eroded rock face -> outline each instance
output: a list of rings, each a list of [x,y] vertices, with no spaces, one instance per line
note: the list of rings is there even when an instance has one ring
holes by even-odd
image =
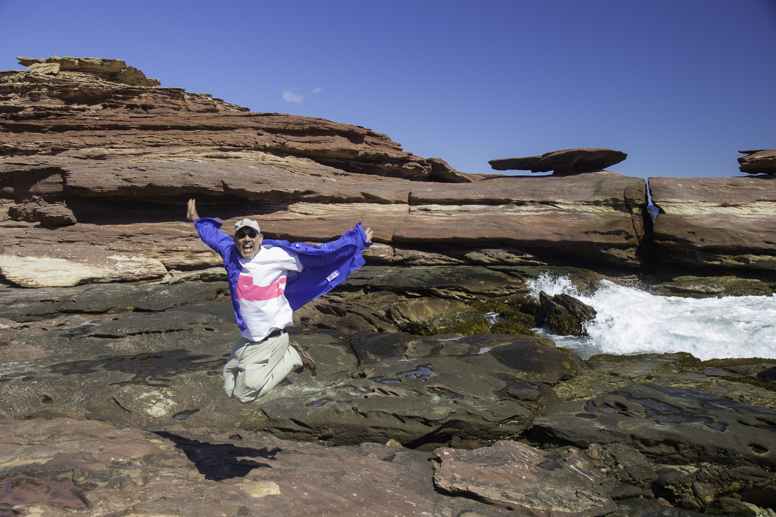
[[[425,180],[430,178],[434,165],[405,151],[386,136],[364,128],[306,117],[276,114],[260,114],[203,94],[190,94],[181,88],[161,88],[157,79],[147,79],[141,72],[122,61],[90,58],[54,58],[47,59],[20,58],[20,62],[31,67],[29,72],[8,71],[0,73],[0,100],[4,108],[4,116],[0,120],[0,128],[15,133],[15,137],[4,141],[0,154],[13,157],[18,171],[41,170],[41,163],[32,156],[51,156],[54,148],[59,159],[51,168],[89,159],[107,162],[189,160],[200,158],[217,162],[239,157],[231,152],[250,151],[259,161],[276,153],[311,158],[339,170]],[[436,163],[438,179],[453,178],[457,181],[470,181],[442,163]],[[56,131],[50,132],[51,117],[57,117]]]
[[[649,178],[649,185],[653,202],[660,210],[653,231],[658,260],[662,264],[693,268],[707,268],[770,271],[776,270],[776,231],[771,223],[776,209],[776,181],[772,176],[760,177],[722,178]]]
[[[491,160],[489,163],[494,170],[528,170],[535,173],[552,171],[556,174],[567,174],[600,171],[612,165],[622,162],[627,157],[626,153],[609,149],[592,148],[568,149],[550,152],[537,156]]]

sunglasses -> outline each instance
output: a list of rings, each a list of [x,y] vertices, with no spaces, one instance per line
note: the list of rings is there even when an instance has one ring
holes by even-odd
[[[239,239],[240,239],[246,236],[246,235],[253,239],[254,238],[258,235],[256,231],[252,230],[240,230],[234,235]]]

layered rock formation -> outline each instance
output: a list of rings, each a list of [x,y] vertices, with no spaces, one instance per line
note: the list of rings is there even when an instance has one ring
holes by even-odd
[[[653,231],[656,252],[655,257],[662,265],[676,265],[691,268],[776,271],[776,230],[771,223],[776,212],[776,182],[772,176],[759,177],[718,178],[649,178],[649,185],[653,203],[660,209]]]
[[[245,216],[260,217],[267,237],[320,241],[336,237],[360,219],[374,228],[377,244],[369,254],[369,260],[399,264],[479,263],[542,264],[570,260],[624,267],[640,266],[638,251],[645,234],[646,191],[643,181],[608,172],[571,178],[494,178],[474,182],[439,159],[424,159],[406,152],[385,136],[364,128],[297,116],[255,113],[209,96],[155,86],[121,61],[67,58],[42,60],[21,59],[31,70],[0,73],[0,129],[7,135],[0,153],[0,194],[18,205],[10,213],[19,224],[5,224],[0,233],[6,254],[1,267],[5,277],[23,286],[68,285],[90,282],[160,278],[174,271],[198,270],[217,265],[218,259],[197,240],[184,218],[184,200],[197,197],[201,213],[229,220]],[[54,282],[36,274],[34,265],[53,261],[52,267],[68,272]],[[126,276],[112,261],[148,271],[139,276]],[[110,275],[84,270],[84,261],[102,263]],[[109,258],[79,259],[79,255]]]

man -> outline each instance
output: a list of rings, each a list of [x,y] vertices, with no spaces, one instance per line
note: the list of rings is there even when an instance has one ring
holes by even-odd
[[[201,239],[212,249],[221,255],[228,277],[232,302],[241,337],[234,346],[224,369],[224,390],[227,395],[245,403],[250,402],[268,393],[292,371],[301,371],[306,367],[314,372],[317,366],[308,353],[297,344],[290,343],[285,328],[292,324],[292,312],[314,298],[327,292],[346,279],[347,275],[365,263],[360,252],[371,245],[372,233],[370,227],[364,230],[359,223],[337,240],[319,246],[276,240],[264,240],[257,222],[247,218],[236,222],[234,238],[219,230],[222,223],[216,219],[198,216],[195,199],[189,199],[186,218],[194,223]]]

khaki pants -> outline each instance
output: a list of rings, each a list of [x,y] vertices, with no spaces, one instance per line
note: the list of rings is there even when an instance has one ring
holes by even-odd
[[[241,337],[234,346],[223,371],[224,381],[224,390],[227,395],[245,403],[251,402],[268,393],[292,371],[302,366],[302,361],[297,351],[288,346],[289,341],[288,334],[284,332],[279,336],[266,338],[258,342],[250,341]]]

